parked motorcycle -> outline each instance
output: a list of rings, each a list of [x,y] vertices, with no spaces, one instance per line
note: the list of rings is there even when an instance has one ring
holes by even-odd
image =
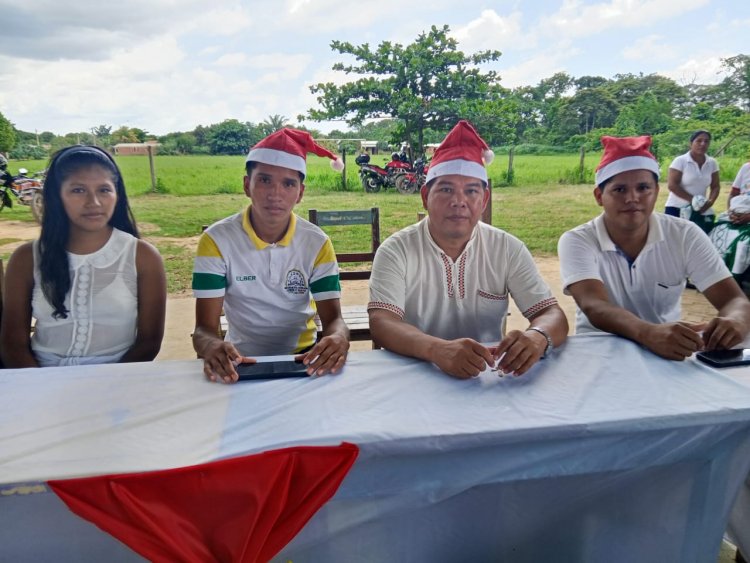
[[[370,155],[366,153],[360,155],[355,159],[355,163],[360,167],[359,175],[364,190],[371,193],[378,192],[382,188],[397,187],[397,183],[399,178],[411,170],[411,166],[408,162],[404,162],[397,153],[393,153],[392,160],[383,167],[378,166],[370,163]]]
[[[411,194],[419,191],[424,184],[429,166],[425,162],[424,158],[418,158],[414,163],[413,169],[410,170],[399,176],[396,181],[396,187],[400,193],[407,194]]]
[[[44,172],[37,172],[30,178],[26,169],[20,168],[19,175],[12,177],[6,173],[2,182],[0,182],[0,212],[5,207],[12,208],[13,202],[11,195],[15,197],[19,204],[29,206],[33,216],[36,221],[41,224],[43,212],[43,182]]]

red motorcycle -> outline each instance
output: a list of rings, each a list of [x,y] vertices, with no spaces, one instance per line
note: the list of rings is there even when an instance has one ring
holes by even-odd
[[[406,194],[414,193],[420,190],[425,183],[427,173],[429,166],[424,160],[423,158],[418,158],[414,163],[413,169],[408,171],[396,179],[396,187],[399,192]]]
[[[370,163],[370,155],[366,153],[358,156],[354,161],[360,168],[359,174],[362,185],[365,191],[371,193],[378,192],[382,188],[397,187],[399,179],[408,172],[411,171],[411,165],[406,161],[402,160],[398,153],[393,153],[392,160],[383,167],[378,166]]]
[[[6,173],[6,179],[0,185],[0,211],[6,207],[12,208],[13,203],[11,194],[16,198],[18,203],[25,205],[30,207],[33,216],[36,221],[41,224],[43,209],[43,186],[42,179],[45,172],[36,172],[32,178],[27,176],[28,172],[25,168],[20,168],[18,176],[12,177]]]

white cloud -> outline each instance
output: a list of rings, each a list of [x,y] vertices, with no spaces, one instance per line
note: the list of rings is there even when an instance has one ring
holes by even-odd
[[[231,53],[229,54],[225,54],[218,58],[215,64],[220,67],[234,67],[239,66],[246,62],[247,57],[246,57],[245,53]]]
[[[508,88],[537,84],[541,80],[561,71],[566,71],[566,62],[581,52],[579,49],[568,44],[562,43],[550,49],[524,59],[520,64],[500,70],[501,84]]]
[[[609,3],[585,4],[580,0],[564,0],[560,9],[554,14],[540,19],[539,32],[552,37],[581,37],[599,34],[611,29],[644,28],[655,25],[662,21],[668,21],[688,12],[708,4],[710,0],[613,0]]]
[[[636,41],[629,46],[623,49],[622,53],[624,59],[638,61],[667,61],[681,55],[678,50],[664,41],[664,37],[660,35],[651,35],[634,40]]]
[[[471,53],[481,50],[496,49],[500,46],[505,45],[511,46],[515,50],[522,50],[532,46],[536,43],[534,38],[523,30],[521,26],[523,15],[520,11],[515,11],[506,17],[500,15],[494,10],[488,9],[482,11],[479,17],[462,26],[455,28],[452,33],[453,37],[459,42],[462,50],[467,53]]]
[[[313,59],[312,55],[307,53],[301,54],[269,53],[264,53],[252,57],[248,59],[248,67],[255,69],[264,69],[271,70],[276,74],[281,74],[286,75],[290,78],[296,78],[303,72]]]
[[[721,62],[720,58],[725,58],[732,55],[714,55],[701,58],[691,58],[681,64],[675,68],[658,71],[658,74],[671,78],[680,84],[684,85],[693,83],[700,84],[714,84],[720,82],[723,78]]]

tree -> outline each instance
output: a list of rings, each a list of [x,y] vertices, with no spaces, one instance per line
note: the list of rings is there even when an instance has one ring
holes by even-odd
[[[596,128],[606,128],[614,125],[619,109],[617,102],[611,94],[603,88],[584,89],[578,92],[573,96],[565,100],[561,105],[558,116],[558,130],[561,140],[576,134],[585,134]]]
[[[194,135],[190,133],[182,133],[175,137],[174,141],[177,151],[182,154],[187,154],[192,153],[194,148],[196,144],[196,140]]]
[[[659,99],[653,92],[647,92],[639,97],[634,103],[622,109],[616,119],[615,127],[619,135],[653,135],[665,132],[672,126],[671,105],[667,100]]]
[[[750,111],[750,56],[742,54],[736,56],[722,59],[722,67],[730,73],[722,82],[722,84],[728,92],[734,102],[746,111]]]
[[[244,124],[235,119],[228,119],[219,124],[211,126],[211,131],[208,137],[208,142],[212,154],[238,155],[248,153],[249,147],[253,145],[249,128]]]
[[[11,150],[15,146],[16,138],[15,130],[11,122],[4,117],[2,113],[0,113],[0,152],[5,153]]]
[[[112,126],[102,124],[91,129],[92,134],[97,137],[105,137],[109,136],[112,130]]]
[[[288,120],[285,116],[277,114],[267,116],[269,117],[257,126],[261,129],[264,138],[265,137],[287,126],[287,122]]]
[[[122,126],[111,133],[111,139],[113,143],[137,143],[139,142],[138,138],[135,133],[128,126]]]
[[[373,51],[368,44],[356,46],[348,42],[332,41],[331,48],[341,54],[355,56],[356,64],[335,63],[333,69],[349,75],[360,75],[357,80],[338,86],[330,82],[313,85],[311,89],[323,109],[309,109],[309,118],[318,121],[344,118],[351,125],[361,125],[366,119],[390,117],[398,119],[403,137],[419,155],[422,151],[426,129],[446,131],[465,115],[460,114],[469,108],[476,112],[480,111],[481,103],[498,99],[503,94],[499,86],[499,78],[495,71],[481,72],[478,66],[499,59],[500,51],[482,51],[469,56],[458,50],[456,40],[448,36],[449,26],[439,28],[432,26],[429,32],[420,34],[414,43],[406,45],[384,41]]]

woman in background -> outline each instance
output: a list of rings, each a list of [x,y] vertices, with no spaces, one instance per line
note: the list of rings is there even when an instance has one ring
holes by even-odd
[[[668,182],[669,194],[665,205],[665,214],[681,217],[681,209],[692,205],[694,196],[702,196],[707,198],[705,202],[700,208],[691,210],[687,217],[708,233],[713,226],[715,215],[712,207],[719,195],[720,190],[719,173],[719,166],[715,159],[707,155],[711,140],[710,132],[704,130],[700,130],[693,133],[690,137],[690,150],[686,153],[675,158],[669,167]],[[710,193],[705,194],[710,187]]]
[[[142,361],[154,360],[160,348],[164,330],[166,295],[166,278],[161,257],[153,246],[140,239],[128,202],[121,173],[112,157],[105,151],[96,147],[78,145],[61,150],[51,158],[44,186],[44,211],[40,238],[19,247],[12,255],[8,264],[5,281],[6,300],[0,330],[0,355],[8,368]],[[31,337],[32,317],[37,320]]]

